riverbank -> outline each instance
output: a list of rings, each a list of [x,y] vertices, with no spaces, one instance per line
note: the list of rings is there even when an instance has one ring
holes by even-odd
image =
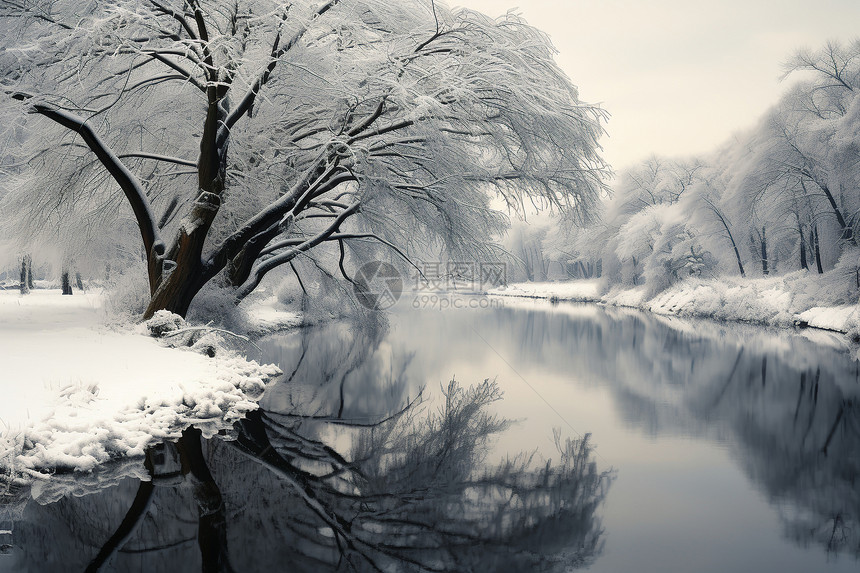
[[[583,280],[560,282],[516,283],[490,290],[488,294],[496,296],[545,299],[558,301],[591,302],[614,306],[635,308],[661,315],[710,319],[782,327],[807,327],[843,333],[853,340],[860,338],[860,307],[850,299],[850,295],[832,287],[832,280],[822,279],[805,272],[797,272],[782,276],[756,279],[731,278],[709,279],[687,279],[651,297],[645,285],[629,288],[614,287],[602,294],[598,280]]]
[[[146,447],[167,439],[178,438],[183,429],[193,424],[208,436],[231,429],[233,423],[255,408],[267,382],[281,372],[275,366],[258,364],[229,349],[217,332],[209,332],[191,348],[170,348],[150,334],[146,325],[108,324],[102,292],[94,290],[63,297],[58,290],[35,290],[25,296],[13,291],[0,291],[0,383],[5,397],[0,404],[0,465],[8,476],[26,481],[47,479],[46,473],[65,470],[89,471],[106,462],[143,456]]]

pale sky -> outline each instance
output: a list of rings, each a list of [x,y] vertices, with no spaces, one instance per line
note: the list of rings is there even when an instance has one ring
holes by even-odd
[[[846,44],[860,36],[860,0],[717,0],[706,2],[695,0],[447,0],[450,6],[465,6],[497,17],[513,7],[531,24],[548,33],[559,52],[556,60],[579,88],[582,100],[600,104],[612,114],[604,141],[605,157],[617,171],[652,154],[678,156],[711,151],[738,131],[752,126],[789,86],[791,79],[781,83],[782,65],[799,47],[820,48],[830,38]]]

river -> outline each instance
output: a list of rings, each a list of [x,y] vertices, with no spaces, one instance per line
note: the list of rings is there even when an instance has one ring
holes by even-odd
[[[736,571],[857,571],[860,566],[860,367],[841,338],[820,331],[792,332],[669,318],[601,306],[506,299],[492,308],[437,311],[400,309],[382,323],[339,321],[259,339],[260,360],[278,363],[286,374],[263,397],[260,414],[236,427],[237,441],[205,440],[198,455],[189,444],[161,448],[148,462],[155,477],[153,488],[126,478],[96,493],[43,505],[29,503],[15,522],[12,547],[0,560],[0,571],[82,570],[165,571],[201,569],[248,571],[333,571],[352,563],[357,570],[408,570],[414,566],[457,571],[561,571],[576,565],[595,572]],[[129,509],[144,498],[147,508],[135,518]]]

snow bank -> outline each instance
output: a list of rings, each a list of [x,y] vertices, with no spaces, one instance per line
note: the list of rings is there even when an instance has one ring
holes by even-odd
[[[659,315],[674,315],[784,327],[796,325],[813,327],[852,335],[860,333],[860,308],[845,289],[833,287],[834,277],[799,271],[782,276],[748,279],[737,277],[722,277],[718,279],[703,279],[691,278],[675,284],[649,299],[645,285],[630,288],[614,287],[603,296],[595,295],[590,299],[575,295],[597,291],[596,281],[574,281],[566,283],[522,283],[509,285],[505,290],[496,289],[490,293],[499,295],[564,300],[594,300],[608,305],[644,309]],[[560,293],[573,293],[572,297],[565,297]]]
[[[606,295],[599,297],[598,301],[614,306],[637,308],[641,308],[647,300],[647,295],[648,289],[644,286],[635,286],[637,287],[625,288],[615,287],[609,291]]]
[[[814,307],[797,315],[798,322],[802,325],[821,329],[847,333],[857,328],[860,323],[860,307],[857,305],[844,305],[846,306],[828,307]]]
[[[781,276],[750,279],[735,277],[723,277],[719,279],[689,279],[672,286],[645,303],[642,308],[660,314],[674,314],[785,327],[794,325],[807,326],[847,333],[860,325],[857,303],[845,289],[833,288],[834,277],[828,274],[818,275],[803,270]]]
[[[712,280],[690,279],[675,284],[645,303],[644,308],[658,314],[669,314],[771,325],[784,327],[793,325],[796,312],[801,309],[795,309],[792,303],[794,298],[793,293],[786,289],[786,285],[777,279],[753,279],[742,283],[731,280]]]
[[[0,465],[8,476],[29,479],[43,479],[46,474],[71,470],[88,471],[108,462],[143,455],[145,448],[160,441],[179,438],[182,430],[193,424],[208,437],[227,429],[248,412],[254,410],[267,382],[281,372],[272,365],[259,365],[225,349],[215,334],[209,333],[194,346],[184,349],[169,348],[148,334],[145,325],[111,330],[101,325],[102,307],[97,294],[63,296],[57,291],[35,291],[26,297],[13,292],[0,293],[0,381],[5,399],[0,404]]]
[[[488,290],[488,294],[499,296],[535,298],[544,298],[562,301],[587,302],[595,302],[601,300],[598,287],[599,281],[595,280],[580,280],[565,282],[547,282],[515,283]]]

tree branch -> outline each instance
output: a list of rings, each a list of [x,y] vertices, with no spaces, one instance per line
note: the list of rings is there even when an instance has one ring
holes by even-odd
[[[307,32],[311,26],[302,26],[285,45],[280,46],[280,32],[274,39],[270,62],[225,121],[224,126],[226,131],[230,130],[243,116],[250,112],[260,90],[269,80],[280,58],[296,45]],[[311,21],[321,16],[338,4],[342,0],[330,0],[317,9]]]
[[[188,166],[191,167],[197,167],[197,163],[193,161],[167,156],[144,152],[131,152],[118,155],[118,159],[136,157],[150,159],[165,162]]]
[[[163,14],[170,16],[180,23],[183,29],[184,29],[191,39],[197,40],[201,39],[194,31],[184,16],[184,14],[180,14],[173,10],[154,0],[148,0],[157,10]]]
[[[177,63],[170,60],[162,53],[151,51],[143,51],[142,53],[147,56],[166,65],[180,74],[196,87],[205,93],[207,90],[206,86],[203,84],[187,70]]]
[[[306,171],[304,175],[296,182],[290,190],[246,222],[237,230],[218,245],[214,249],[206,264],[206,272],[210,278],[214,276],[224,268],[229,261],[239,254],[247,240],[275,224],[289,212],[297,207],[300,202],[306,202],[313,199],[320,187],[328,181],[337,171],[337,165],[329,164],[327,155],[323,152],[317,159]]]
[[[122,189],[134,213],[151,267],[154,257],[164,254],[164,244],[161,240],[150,204],[143,189],[136,178],[106,144],[87,123],[87,120],[69,112],[58,110],[43,104],[35,104],[31,109],[33,113],[37,113],[80,135],[89,148],[95,153],[98,159]],[[32,96],[18,93],[11,96],[15,99],[25,101]]]
[[[258,264],[253,270],[250,277],[237,291],[237,299],[241,300],[256,288],[266,273],[280,265],[288,263],[299,254],[312,248],[329,239],[339,228],[346,219],[359,211],[361,204],[357,202],[344,211],[323,231],[286,252],[274,256]]]

